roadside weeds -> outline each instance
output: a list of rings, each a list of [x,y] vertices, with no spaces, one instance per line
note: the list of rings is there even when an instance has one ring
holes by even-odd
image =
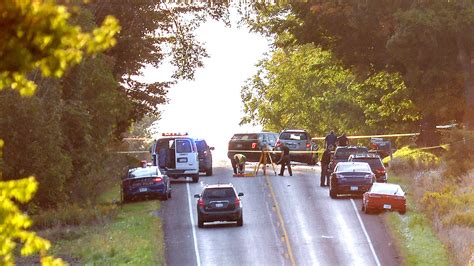
[[[56,254],[68,254],[80,262],[81,265],[119,265],[127,264],[134,265],[165,265],[164,252],[164,238],[162,232],[162,223],[161,218],[157,215],[161,203],[157,200],[147,200],[134,202],[122,205],[118,205],[114,215],[108,219],[100,223],[85,225],[55,228],[46,230],[42,233],[47,235],[53,242],[53,252]],[[119,188],[115,187],[106,193],[107,200],[111,205],[113,200],[119,198]]]
[[[399,251],[400,251],[403,259],[403,265],[451,265],[448,250],[438,238],[434,231],[430,222],[422,212],[418,210],[415,204],[408,185],[402,178],[393,175],[389,177],[391,183],[399,183],[409,194],[407,198],[407,212],[404,216],[394,212],[385,214],[383,218],[387,225]]]

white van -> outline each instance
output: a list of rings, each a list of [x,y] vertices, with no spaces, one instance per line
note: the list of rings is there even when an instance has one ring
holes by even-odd
[[[163,137],[156,140],[151,149],[151,152],[153,160],[153,165],[159,166],[170,178],[191,177],[194,183],[199,182],[199,166],[198,151],[193,138],[187,136],[187,134],[163,133]]]

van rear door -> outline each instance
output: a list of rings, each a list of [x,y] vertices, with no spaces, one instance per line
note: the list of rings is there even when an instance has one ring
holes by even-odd
[[[175,139],[175,147],[176,169],[182,169],[180,170],[191,169],[198,169],[198,164],[197,151],[196,146],[192,143],[190,139]]]

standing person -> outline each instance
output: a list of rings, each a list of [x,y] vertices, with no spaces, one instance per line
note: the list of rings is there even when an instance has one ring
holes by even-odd
[[[349,140],[345,133],[342,134],[342,135],[337,138],[338,146],[348,146],[349,142]]]
[[[168,142],[166,141],[162,141],[164,142],[157,143],[158,149],[158,167],[163,170],[167,170],[166,169],[168,162]]]
[[[290,151],[288,147],[284,144],[282,144],[281,149],[282,154],[281,155],[280,160],[277,162],[281,164],[281,167],[279,176],[283,176],[284,174],[285,166],[289,167],[288,168],[289,175],[292,176],[291,162],[290,157]]]
[[[231,161],[234,173],[235,174],[243,174],[245,171],[245,163],[247,159],[245,155],[237,153],[237,154],[234,155]]]
[[[335,148],[336,144],[338,138],[336,134],[335,134],[333,130],[331,130],[329,134],[325,136],[325,146],[326,150],[331,144],[333,148],[334,146]]]
[[[321,187],[328,186],[329,186],[329,178],[328,167],[331,160],[331,154],[332,146],[330,145],[324,152],[322,155],[321,162],[321,168],[320,185]]]

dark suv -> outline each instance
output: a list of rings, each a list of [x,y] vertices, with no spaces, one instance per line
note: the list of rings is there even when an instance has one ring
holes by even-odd
[[[212,163],[212,155],[211,151],[214,150],[214,147],[210,147],[204,139],[195,139],[196,147],[197,145],[199,164],[199,172],[205,172],[207,176],[211,176],[213,174]]]
[[[198,227],[204,227],[204,222],[225,221],[236,221],[238,226],[242,226],[243,222],[242,205],[240,197],[244,195],[243,193],[237,193],[233,185],[231,184],[216,184],[212,185],[206,185],[200,194],[195,194],[194,197],[198,199],[197,204]]]
[[[379,155],[377,154],[368,153],[365,153],[361,154],[354,154],[350,155],[348,161],[351,162],[366,162],[369,164],[372,171],[375,174],[377,183],[378,182],[387,182],[387,176],[385,167]]]
[[[278,133],[270,132],[262,132],[258,133],[240,133],[234,134],[229,142],[228,147],[228,157],[231,161],[237,152],[246,156],[248,162],[259,162],[259,161],[261,155],[260,151],[264,149],[273,150],[274,146],[275,147],[278,136]]]
[[[318,148],[317,143],[313,142],[309,133],[304,130],[283,130],[279,135],[276,146],[275,150],[280,150],[281,145],[285,144],[284,145],[288,147],[291,153],[290,157],[292,161],[306,163],[310,165],[316,165],[318,156],[316,152]]]
[[[347,162],[350,155],[353,154],[357,154],[362,153],[366,154],[369,153],[368,148],[364,146],[338,146],[335,151],[331,161],[329,165],[328,170],[331,174],[338,162]]]

